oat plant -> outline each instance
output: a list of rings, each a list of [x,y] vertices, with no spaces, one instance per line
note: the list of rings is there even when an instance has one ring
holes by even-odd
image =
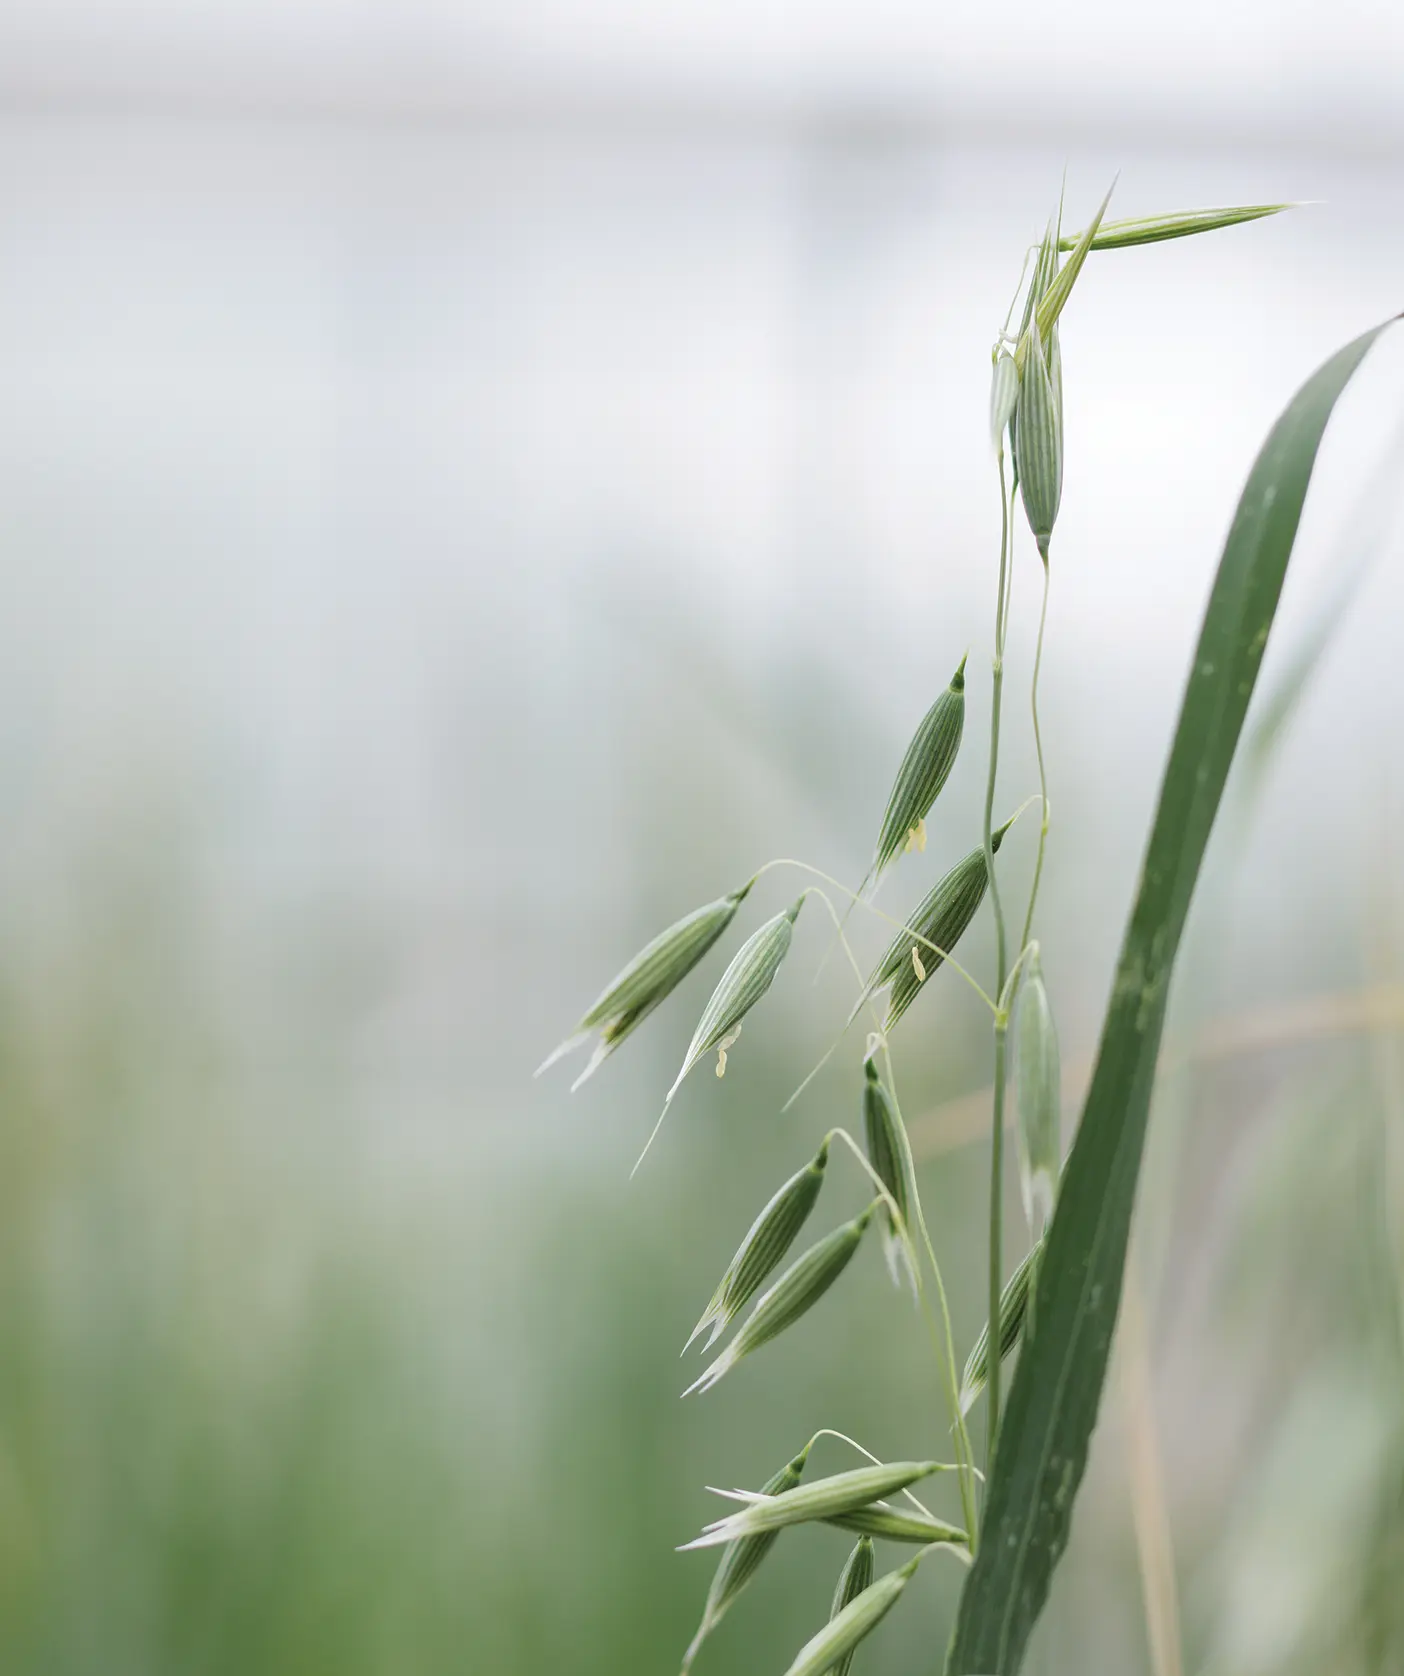
[[[839,1284],[870,1228],[882,1242],[893,1282],[912,1291],[933,1346],[947,1418],[949,1459],[882,1463],[854,1440],[827,1429],[810,1438],[760,1490],[718,1491],[730,1507],[684,1547],[721,1549],[697,1631],[680,1663],[684,1676],[776,1541],[802,1523],[838,1527],[859,1538],[835,1583],[831,1615],[796,1654],[786,1676],[850,1671],[864,1639],[896,1607],[923,1558],[948,1557],[967,1569],[946,1666],[948,1676],[1013,1676],[1064,1546],[1105,1377],[1168,986],[1185,917],[1271,625],[1321,435],[1336,399],[1383,326],[1349,344],[1308,379],[1267,438],[1238,505],[1206,612],[1115,977],[1089,1093],[1066,1162],[1060,1132],[1060,1073],[1055,1011],[1035,930],[1052,814],[1037,702],[1065,463],[1062,321],[1089,257],[1228,228],[1290,207],[1263,205],[1106,221],[1110,191],[1081,231],[1064,234],[1061,204],[1030,251],[993,348],[990,408],[991,488],[1000,496],[991,653],[991,704],[981,829],[915,907],[899,919],[873,901],[880,880],[918,871],[928,845],[927,818],[957,766],[964,736],[967,659],[949,648],[954,674],[915,729],[879,818],[870,864],[856,889],[789,857],[768,862],[739,887],[685,914],[623,968],[548,1062],[595,1035],[588,1077],[713,949],[764,876],[781,868],[809,876],[801,895],[748,936],[718,981],[642,1150],[647,1153],[689,1074],[713,1053],[718,1078],[791,953],[801,908],[811,895],[824,906],[852,972],[856,998],[831,1055],[861,1018],[867,1026],[852,1114],[862,1140],[837,1124],[758,1211],[686,1342],[712,1346],[736,1329],[684,1393],[705,1393],[783,1335]],[[944,965],[979,997],[988,1019],[992,1077],[986,1326],[959,1361],[938,1256],[927,1226],[898,1095],[893,1053],[900,1026]],[[996,825],[1014,569],[1027,545],[1040,570],[1039,624],[1025,692],[1039,784]],[[859,1215],[801,1240],[841,1159],[861,1179],[869,1201]],[[1024,1256],[1004,1272],[1005,1131],[1009,1116],[1025,1223]],[[865,977],[844,931],[854,907],[890,926],[888,949]],[[953,953],[988,896],[994,928],[994,970],[978,976]],[[1021,884],[1000,851],[1007,832],[1025,810],[1037,811],[1032,867]],[[815,1476],[809,1455],[825,1439],[868,1462]],[[914,1490],[949,1478],[959,1522],[933,1513]],[[984,1401],[984,1469],[976,1459],[966,1419]],[[879,1568],[877,1545],[906,1546],[911,1558]],[[1003,1365],[1019,1351],[1006,1402]]]

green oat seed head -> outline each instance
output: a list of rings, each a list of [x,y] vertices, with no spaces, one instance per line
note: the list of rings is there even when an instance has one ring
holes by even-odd
[[[1034,318],[1034,311],[1047,295],[1058,273],[1058,237],[1054,218],[1050,218],[1044,234],[1026,294],[1015,350],[1016,371],[1022,376],[1025,352],[1023,341],[1027,336]]]
[[[1003,457],[1004,437],[1014,413],[1017,400],[1019,380],[1018,370],[1013,355],[1001,348],[995,357],[992,376],[990,403],[990,436],[992,448],[997,457]]]
[[[831,1608],[831,1621],[859,1595],[871,1585],[874,1575],[874,1559],[871,1538],[862,1536],[849,1555],[838,1579]],[[832,1676],[849,1676],[855,1650],[850,1648],[831,1668]]]
[[[982,845],[969,853],[934,886],[896,936],[874,970],[850,1016],[849,1023],[875,992],[890,984],[889,1009],[884,1031],[890,1031],[914,1000],[917,993],[941,965],[944,957],[935,950],[951,951],[968,926],[983,899],[988,881]],[[992,846],[996,854],[1013,821],[1009,820],[992,835]]]
[[[1045,558],[1060,504],[1063,472],[1063,438],[1061,408],[1061,354],[1057,351],[1058,378],[1056,388],[1042,337],[1036,321],[1025,341],[1028,347],[1016,405],[1015,451],[1022,501],[1029,525]]]
[[[572,1034],[550,1054],[536,1072],[538,1076],[595,1031],[601,1035],[589,1063],[573,1085],[573,1090],[582,1084],[695,967],[728,928],[753,881],[726,896],[696,909],[658,935],[624,967],[583,1017]]]
[[[1001,1294],[999,1315],[1001,1363],[1007,1358],[1020,1340],[1027,1317],[1029,1300],[1043,1246],[1041,1240],[1030,1251],[1012,1273]],[[988,1376],[989,1326],[987,1321],[968,1358],[963,1371],[959,1402],[962,1415],[967,1414],[984,1388]]]
[[[1046,341],[1065,306],[1100,227],[1115,186],[1114,180],[1092,221],[1073,244],[1068,259],[1056,273],[1040,296],[1032,316],[1039,337]],[[1055,233],[1053,241],[1056,248],[1060,241]]]
[[[856,1218],[844,1224],[808,1249],[760,1298],[732,1341],[683,1395],[712,1388],[747,1355],[773,1339],[804,1315],[832,1285],[855,1254],[870,1219],[882,1201],[875,1200]]]
[[[870,1465],[827,1477],[781,1494],[734,1492],[731,1499],[741,1498],[746,1505],[707,1525],[702,1535],[683,1545],[680,1551],[713,1546],[802,1523],[826,1522],[866,1507],[944,1469],[942,1463],[932,1461],[908,1462]]]
[[[1056,432],[1061,441],[1064,434],[1063,413],[1063,374],[1059,326],[1055,324],[1049,334],[1046,345],[1046,351],[1050,382],[1053,391]]]
[[[1041,243],[1033,272],[1026,292],[1022,317],[1013,355],[1016,377],[1022,380],[1037,308],[1047,294],[1058,274],[1058,238],[1054,220],[1050,219]],[[1017,461],[1017,442],[1018,396],[1016,390],[1014,408],[1009,418],[1008,427],[1010,454]]]
[[[919,725],[905,752],[887,803],[869,877],[875,880],[917,833],[919,845],[925,847],[924,821],[950,775],[961,744],[965,712],[965,657],[944,690]]]
[[[1021,1196],[1033,1239],[1040,1239],[1053,1212],[1060,1167],[1061,1070],[1057,1035],[1036,947],[1026,966],[1019,1005],[1016,1040],[1017,1134]]]
[[[1089,248],[1095,251],[1118,249],[1179,238],[1249,222],[1302,206],[1290,202],[1284,203],[1200,210],[1105,222],[1090,241]],[[1077,234],[1060,241],[1060,249],[1073,249],[1086,235]]]
[[[895,1508],[888,1503],[879,1501],[865,1507],[830,1517],[825,1523],[849,1531],[887,1540],[924,1545],[936,1543],[968,1544],[968,1535],[964,1530],[913,1510]]]
[[[658,1133],[679,1087],[700,1059],[713,1050],[718,1050],[717,1076],[725,1075],[727,1052],[739,1033],[743,1019],[765,994],[791,945],[793,926],[806,898],[803,893],[791,906],[765,923],[743,944],[724,973],[704,1009],[676,1079],[666,1095],[663,1108],[631,1173],[636,1173]]]
[[[725,1547],[709,1589],[701,1622],[683,1657],[680,1676],[687,1676],[702,1644],[749,1582],[778,1537],[778,1529],[738,1539]],[[778,1496],[797,1487],[801,1481],[811,1444],[764,1484],[762,1494]]]
[[[684,1350],[710,1325],[711,1333],[704,1348],[710,1348],[781,1261],[814,1207],[823,1184],[829,1149],[827,1138],[814,1158],[782,1185],[760,1212],[732,1258],[705,1311],[688,1340]]]
[[[880,1214],[884,1256],[893,1282],[900,1287],[904,1273],[915,1291],[916,1277],[906,1224],[910,1206],[915,1196],[914,1167],[909,1142],[895,1099],[880,1078],[874,1057],[865,1059],[863,1105],[866,1148],[870,1165],[897,1205],[902,1225],[897,1225],[890,1207],[884,1206]]]
[[[862,1592],[801,1649],[784,1676],[820,1676],[861,1643],[896,1604],[919,1563],[918,1555],[898,1570],[885,1575]]]

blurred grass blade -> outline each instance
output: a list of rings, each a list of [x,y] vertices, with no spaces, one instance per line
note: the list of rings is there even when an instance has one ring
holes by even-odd
[[[1040,1264],[1036,1317],[1014,1378],[996,1452],[979,1551],[962,1593],[946,1676],[1013,1676],[1046,1599],[1054,1567],[1064,1547],[1103,1386],[1120,1295],[1129,1229],[1171,973],[1192,896],[1269,634],[1322,435],[1336,401],[1384,325],[1345,346],[1310,377],[1275,424],[1251,470],[1228,536],[1196,649],[1104,1023],[1096,1067]]]
[[[1094,251],[1117,249],[1174,239],[1245,223],[1300,206],[1290,202],[1203,210],[1103,222],[1088,247]],[[1072,250],[1085,235],[1078,233],[1059,240],[1059,249]]]

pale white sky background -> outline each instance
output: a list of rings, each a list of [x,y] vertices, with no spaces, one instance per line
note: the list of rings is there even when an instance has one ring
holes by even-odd
[[[1375,141],[1401,127],[1398,92],[1404,74],[1404,25],[1390,0],[1325,5],[1321,0],[1194,0],[1167,9],[1090,0],[1056,9],[1024,0],[998,7],[882,0],[867,3],[677,0],[662,6],[629,1],[537,0],[523,4],[368,4],[350,0],[258,0],[242,4],[112,4],[54,0],[7,7],[0,28],[7,90],[156,90],[185,97],[310,98],[397,105],[497,102],[511,98],[638,99],[668,107],[679,99],[759,105],[861,101],[1017,130],[1054,114],[1071,126],[1153,118],[1187,133],[1204,119],[1247,136],[1263,123],[1276,134],[1330,133]]]
[[[984,435],[990,337],[1067,166],[1072,219],[1087,213],[1117,170],[1120,213],[1282,197],[1323,200],[1292,218],[1093,262],[1065,319],[1069,448],[1045,693],[1068,784],[1067,916],[1112,940],[1199,611],[1239,486],[1271,418],[1320,358],[1404,302],[1404,24],[1395,5],[1240,3],[1177,7],[863,5],[100,5],[57,2],[0,11],[0,532],[3,536],[0,768],[11,807],[13,900],[147,777],[191,773],[221,788],[218,839],[231,875],[423,902],[457,890],[471,919],[513,878],[614,924],[628,895],[627,796],[668,678],[703,757],[724,751],[774,848],[791,847],[807,781],[862,772],[854,806],[881,801],[889,756],[965,646],[985,656],[997,509]],[[1399,723],[1397,539],[1294,746],[1317,778],[1308,821],[1284,790],[1272,869],[1253,881],[1270,922],[1294,869],[1331,866],[1340,838],[1329,812],[1352,800]],[[1397,420],[1404,350],[1391,345],[1366,372],[1328,442],[1283,615],[1288,635],[1330,586],[1335,529]],[[774,759],[708,707],[745,681],[761,712],[836,704],[854,732],[777,794]],[[709,697],[681,682],[672,641],[681,620],[720,673]],[[844,872],[862,861],[857,822],[814,842]],[[636,708],[641,733],[600,729],[590,711],[604,699]],[[1024,565],[1015,655],[1030,647],[1035,572]],[[1089,957],[1086,994],[1069,1007],[1091,1030],[1102,969]],[[822,698],[810,674],[848,683]],[[573,811],[562,864],[561,801]]]

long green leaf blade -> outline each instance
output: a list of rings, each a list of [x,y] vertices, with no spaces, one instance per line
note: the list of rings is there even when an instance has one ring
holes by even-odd
[[[965,1584],[947,1664],[947,1676],[1014,1676],[1048,1592],[1051,1575],[1064,1546],[1096,1418],[1120,1296],[1129,1228],[1171,972],[1194,888],[1271,626],[1322,434],[1337,399],[1384,326],[1342,348],[1307,381],[1278,420],[1252,468],[1224,549],[1193,662],[1103,1029],[1098,1060],[1041,1263],[1035,1323],[1019,1364],[1004,1417],[978,1554]]]

